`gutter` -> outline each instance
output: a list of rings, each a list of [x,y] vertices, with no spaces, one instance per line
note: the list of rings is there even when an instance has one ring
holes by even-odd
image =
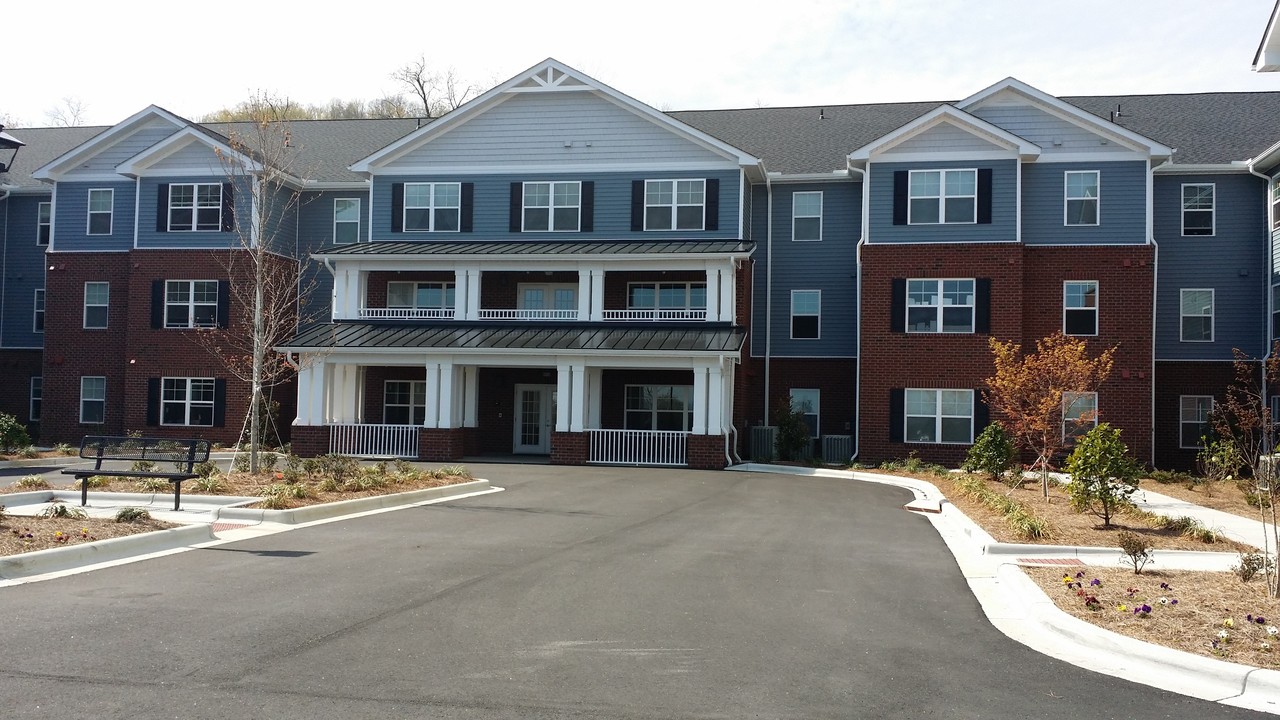
[[[861,402],[862,385],[861,381],[862,353],[861,343],[862,333],[862,292],[863,288],[862,267],[862,250],[867,241],[869,226],[869,174],[866,169],[854,167],[850,162],[847,169],[862,174],[862,227],[855,254],[856,274],[855,303],[855,323],[857,328],[856,343],[855,378],[855,416],[853,424],[853,444],[852,453],[849,460],[850,465],[856,460],[860,452]]]
[[[773,302],[773,272],[774,266],[772,254],[773,226],[773,187],[769,175],[765,173],[767,211],[766,230],[766,311],[764,370],[764,380],[763,407],[764,411],[763,424],[767,427],[770,423],[770,382],[773,314],[772,310]]]
[[[1261,377],[1261,387],[1262,411],[1267,414],[1270,410],[1267,381],[1267,368],[1273,354],[1275,340],[1272,336],[1271,318],[1276,310],[1274,306],[1274,293],[1272,289],[1274,274],[1274,224],[1276,219],[1272,199],[1275,188],[1275,181],[1271,176],[1258,172],[1255,168],[1254,159],[1245,163],[1249,173],[1267,181],[1267,192],[1265,198],[1268,219],[1266,231],[1267,235],[1267,273],[1265,283],[1266,300],[1268,311],[1265,321],[1267,342],[1262,360]],[[1272,448],[1264,447],[1264,451],[1269,455]],[[1269,418],[1271,423],[1275,423],[1277,418]],[[1269,438],[1270,433],[1264,433],[1264,438]]]

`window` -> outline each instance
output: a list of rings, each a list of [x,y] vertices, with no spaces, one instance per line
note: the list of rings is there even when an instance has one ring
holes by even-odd
[[[1064,224],[1070,226],[1099,224],[1099,171],[1066,171],[1065,176],[1065,215]]]
[[[211,378],[166,378],[162,378],[161,425],[203,426],[212,428],[214,420],[215,380]]]
[[[164,328],[207,328],[217,326],[219,283],[213,280],[168,280],[165,284]]]
[[[973,435],[973,390],[906,389],[904,393],[905,442],[913,443],[971,444]]]
[[[581,187],[579,182],[528,182],[523,184],[523,231],[578,231],[580,219]]]
[[[51,237],[52,221],[52,202],[40,202],[38,206],[37,235],[37,245],[44,246],[49,245]]]
[[[426,391],[426,381],[405,381],[391,380],[384,383],[384,424],[423,425],[425,421]]]
[[[811,438],[816,438],[820,436],[820,389],[813,389],[791,388],[790,393],[790,400],[792,412],[800,412],[803,416],[803,420]]]
[[[34,422],[40,420],[42,407],[42,376],[33,376],[30,378],[29,409],[29,420]]]
[[[625,389],[625,402],[624,421],[625,429],[648,430],[691,431],[692,426],[692,386],[628,385]]]
[[[360,206],[361,202],[359,198],[336,198],[334,202],[334,224],[333,231],[335,244],[355,243],[359,241],[360,217]]]
[[[1213,342],[1214,324],[1214,289],[1182,289],[1180,293],[1181,333],[1181,342]]]
[[[113,198],[114,193],[113,189],[89,189],[88,194],[88,206],[87,235],[110,235],[112,230]]]
[[[1209,418],[1214,406],[1214,398],[1210,396],[1180,396],[1180,448],[1189,449],[1195,449],[1202,448],[1205,436],[1209,434]]]
[[[792,195],[793,203],[793,241],[820,241],[822,237],[822,220],[823,192],[797,192]]]
[[[1215,234],[1215,184],[1182,184],[1182,236],[1211,236]]]
[[[959,170],[945,170],[911,171],[909,177],[908,224],[934,224],[977,223],[977,169]]]
[[[517,305],[518,309],[539,310],[576,311],[578,307],[577,300],[577,286],[572,284],[544,284],[538,285],[520,284],[518,288]]]
[[[1063,397],[1063,442],[1069,442],[1084,435],[1097,424],[1097,392],[1064,392]]]
[[[456,232],[460,230],[461,184],[457,183],[405,183],[404,191],[403,229],[408,232]]]
[[[792,290],[791,295],[791,339],[820,339],[821,294],[821,290]]]
[[[649,180],[645,182],[645,230],[702,230],[704,226],[705,194],[706,185],[703,179],[694,180]]]
[[[906,331],[910,333],[974,333],[975,279],[908,279],[907,284],[906,307]]]
[[[1065,335],[1092,336],[1098,334],[1098,281],[1065,281],[1064,286],[1064,306],[1063,331]]]
[[[88,329],[106,329],[108,325],[109,282],[86,282],[84,290],[83,328]]]
[[[81,381],[80,404],[80,424],[104,424],[105,412],[105,396],[106,378],[101,376],[82,376]]]
[[[702,281],[688,283],[629,283],[628,288],[628,310],[682,311],[706,311],[706,284]]]
[[[41,333],[44,332],[45,318],[45,289],[34,289],[33,308],[33,332]]]
[[[1272,191],[1272,215],[1273,229],[1280,229],[1280,183],[1277,183]]]
[[[168,230],[172,232],[181,231],[220,231],[222,227],[222,185],[218,183],[199,183],[195,184],[169,184]]]
[[[387,286],[387,308],[406,308],[452,310],[455,305],[455,284],[440,282],[389,282]]]

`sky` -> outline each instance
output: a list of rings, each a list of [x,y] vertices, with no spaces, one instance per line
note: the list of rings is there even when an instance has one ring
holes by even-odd
[[[69,98],[82,106],[83,125],[113,124],[154,103],[192,120],[263,91],[313,105],[335,98],[367,100],[404,90],[389,77],[394,70],[419,57],[486,89],[551,56],[632,97],[663,110],[959,100],[1011,75],[1055,96],[1280,90],[1280,73],[1255,73],[1249,70],[1274,0],[785,0],[594,2],[389,2],[382,0],[341,3],[226,0],[211,3],[59,1],[23,4],[7,12],[0,57],[6,70],[0,84],[0,115],[19,128],[50,125],[48,113]]]

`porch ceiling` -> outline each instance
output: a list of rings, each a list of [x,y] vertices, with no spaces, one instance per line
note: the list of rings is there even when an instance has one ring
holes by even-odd
[[[750,255],[755,243],[736,240],[704,240],[672,239],[659,241],[631,242],[567,241],[449,241],[367,242],[325,247],[313,252],[313,257],[352,256],[481,256],[504,255],[537,256],[574,256],[591,255],[628,256],[705,254],[718,255]]]
[[[616,352],[621,351],[734,353],[739,351],[745,338],[745,329],[734,327],[647,326],[643,327],[563,327],[530,327],[455,325],[412,326],[365,323],[339,323],[309,328],[278,349],[288,352],[359,349],[409,350],[419,348],[484,351],[489,350],[530,350],[576,352]]]

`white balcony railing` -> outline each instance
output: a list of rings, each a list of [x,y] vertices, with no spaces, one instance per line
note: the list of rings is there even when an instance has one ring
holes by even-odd
[[[478,319],[486,320],[577,320],[579,315],[577,310],[551,309],[480,309],[478,313]]]
[[[360,319],[452,319],[454,315],[454,308],[360,308]]]
[[[418,441],[420,425],[361,424],[339,424],[330,426],[330,452],[340,454],[361,457],[389,457],[412,458],[419,457]]]
[[[655,321],[688,320],[701,321],[707,319],[707,311],[703,309],[649,309],[645,310],[604,310],[601,317],[607,321],[621,320],[626,321]]]
[[[588,463],[666,466],[687,466],[687,432],[677,431],[615,430],[593,429],[587,431],[590,440]]]

